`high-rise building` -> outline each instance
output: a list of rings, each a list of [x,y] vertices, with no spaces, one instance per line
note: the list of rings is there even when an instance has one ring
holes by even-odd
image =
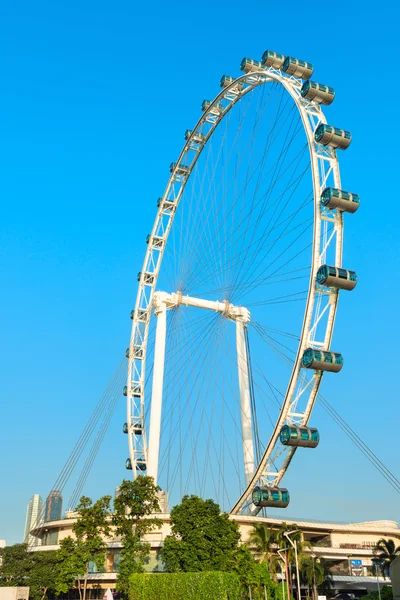
[[[61,519],[62,515],[62,504],[63,500],[60,489],[51,491],[46,500],[45,515],[45,521],[52,521]]]
[[[40,541],[35,537],[30,535],[30,531],[38,524],[43,515],[43,501],[39,494],[34,494],[30,500],[27,507],[25,527],[24,534],[24,543],[31,545],[39,545]]]

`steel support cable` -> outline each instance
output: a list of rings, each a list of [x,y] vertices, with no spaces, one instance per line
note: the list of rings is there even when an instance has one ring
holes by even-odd
[[[202,239],[204,235],[204,231],[207,223],[210,217],[212,209],[211,203],[206,204],[203,200],[202,204],[208,206],[208,211],[205,218],[206,219],[202,218],[202,229],[195,231],[194,224],[198,222],[193,219],[192,221],[193,223],[191,230],[193,232],[192,241],[193,243],[193,236],[195,235],[197,239]],[[200,191],[201,199],[203,199],[203,192],[204,183],[206,176],[208,165],[209,159],[212,153],[212,145],[211,142],[207,149],[206,164],[203,170],[204,172],[201,190]],[[242,120],[238,128],[237,128],[235,141],[231,151],[230,158],[232,155],[234,146],[242,131],[242,126],[249,107],[247,107],[246,111]],[[193,249],[195,248],[198,253],[199,258],[201,259],[200,249],[197,244],[191,243],[186,243],[184,247]],[[229,113],[229,123],[231,116],[231,110]],[[187,285],[187,281],[183,288],[186,289]],[[213,135],[212,133],[210,140],[212,142]],[[188,194],[185,187],[185,194],[188,195]],[[246,98],[250,96],[247,94]],[[196,168],[198,164],[196,161]],[[251,95],[254,92],[250,92]],[[221,143],[222,144],[224,137]]]
[[[112,417],[114,414],[116,407],[121,396],[120,392],[116,392],[112,401],[108,408],[107,412],[104,416],[103,421],[93,441],[91,450],[87,457],[83,468],[71,497],[69,506],[73,509],[75,508],[81,496],[82,491],[85,485],[96,457],[103,441]]]
[[[100,417],[108,403],[108,397],[109,391],[120,370],[126,359],[123,358],[112,376],[98,402],[81,434],[80,435],[75,445],[50,491],[54,491],[58,490],[62,492],[85,448],[88,441],[93,433],[93,427]],[[37,518],[36,527],[40,525],[44,519],[46,506],[44,505]],[[30,547],[34,544],[33,539],[29,546]]]
[[[215,264],[215,255],[223,246],[213,249],[213,252],[207,262],[202,265],[202,271],[205,271],[209,266],[211,259]],[[239,194],[236,194],[235,199],[230,208],[232,215],[234,214],[234,209],[243,195],[245,188],[243,188]],[[228,240],[231,238],[245,221],[247,217],[246,213],[238,223],[236,223],[236,227],[229,236]],[[230,188],[229,186],[224,197],[222,198],[215,216],[215,219],[224,203],[224,202]],[[262,202],[269,190],[269,188],[263,195],[253,208],[253,211]],[[258,162],[249,180],[251,181],[256,174],[261,161]],[[273,169],[275,162],[262,180],[262,184],[266,180],[269,174]],[[237,167],[231,179],[235,181],[238,170]],[[292,162],[302,153],[304,153],[305,148],[299,151],[298,155],[294,158]],[[269,137],[273,131],[272,129],[268,135],[267,142]],[[284,125],[289,117],[289,114],[285,119]],[[227,240],[224,241],[225,247]],[[287,170],[290,166],[288,164]]]
[[[377,456],[369,447],[366,443],[352,428],[330,403],[320,394],[318,394],[318,400],[331,417],[354,443],[355,443],[372,464],[378,469],[385,478],[398,493],[400,493],[400,481],[394,475]]]
[[[223,206],[226,197],[229,191],[232,184],[230,184],[226,191],[225,195],[222,197],[217,210],[215,213],[214,218],[217,218],[218,214]],[[239,164],[236,168],[234,173],[232,178],[231,176],[231,181],[236,181],[235,177],[236,177],[239,168],[244,159],[244,155]],[[231,209],[232,214],[233,210],[241,197],[241,193],[238,197],[237,195]],[[238,136],[236,136],[235,142],[232,148],[230,157],[237,142]],[[213,259],[212,255],[206,264],[203,266],[206,267],[209,262]],[[255,170],[254,169],[253,175],[255,174],[258,167],[258,164]],[[247,146],[245,149],[245,155],[247,152]],[[241,125],[241,127],[243,123],[243,119]],[[236,160],[236,166],[238,162]],[[208,216],[209,219],[210,210]],[[188,283],[188,285],[190,281],[190,277]],[[243,154],[242,151],[241,158]],[[230,161],[229,158],[228,165]]]
[[[267,204],[263,210],[263,216],[277,204],[284,196],[288,190],[294,185],[295,187],[289,199],[290,199],[297,189],[307,171],[307,169],[300,174],[296,180],[288,185],[284,192],[277,197],[272,204]],[[289,225],[302,209],[306,207],[312,200],[312,194],[308,194],[308,195],[302,204],[294,211],[279,223],[275,222],[274,226],[269,231],[268,235],[284,223],[289,220]],[[235,229],[231,233],[228,238],[231,242],[228,248],[232,248],[235,243],[242,238],[242,233],[240,230],[241,225],[245,222],[245,216],[236,225]],[[197,285],[205,283],[211,278],[215,271],[211,272],[206,270],[207,275],[201,279],[197,278],[198,280]],[[286,235],[287,225],[285,229],[275,240],[272,240],[267,246],[273,245],[272,246]],[[250,244],[249,247],[256,245],[257,241],[264,241],[267,228],[266,228],[261,236],[255,241]],[[258,205],[268,193],[272,185],[277,184],[274,182],[261,198],[259,202],[254,206],[253,211],[258,207]],[[213,258],[221,248],[221,246],[213,250]],[[303,154],[307,146],[306,146],[298,153]],[[237,239],[233,237],[236,233],[238,231],[238,235]],[[259,251],[251,253],[254,254],[259,254]],[[243,265],[244,259],[239,262]],[[204,265],[207,267],[210,261]],[[232,260],[236,257],[234,256],[231,260]]]
[[[289,151],[289,149],[298,132],[301,128],[297,128],[293,134],[289,144],[285,145],[290,131],[287,132],[283,142],[281,150],[279,154],[278,159],[275,163],[274,169],[272,175],[272,182],[276,182],[279,178],[279,174],[284,163],[284,159],[285,159]],[[268,206],[271,195],[276,183],[273,183],[269,190],[265,196],[263,206],[257,218],[255,231],[257,231],[261,220],[261,215],[263,207]],[[236,275],[235,282],[236,284],[241,275],[241,269],[240,268]],[[289,131],[293,124],[293,121],[296,115],[296,112],[293,112],[292,120],[289,125]],[[255,193],[257,195],[258,188]],[[258,184],[260,177],[259,173]],[[246,253],[245,260],[248,253]],[[269,222],[271,222],[271,218]]]
[[[181,465],[183,452],[185,448],[187,439],[188,431],[186,431],[183,443],[180,439],[180,446],[177,464],[174,471],[172,476],[171,485],[173,486],[175,482],[177,472],[177,468]],[[203,358],[197,374],[191,386],[191,389],[194,389],[196,385],[200,375],[201,370],[203,367],[208,355],[207,350],[207,345],[203,345],[200,351],[199,363],[201,355]],[[183,418],[183,414],[180,414],[178,422],[173,433],[173,438],[175,438],[177,431],[178,427],[180,431],[181,422]],[[185,403],[184,408],[185,410],[190,404],[190,394],[188,394],[187,399]],[[183,385],[185,386],[190,377],[187,377]],[[196,404],[192,409],[192,413],[196,408]],[[210,336],[208,339],[210,340]],[[180,392],[179,398],[181,394]]]
[[[246,278],[240,282],[243,285],[253,277],[259,267],[264,264],[265,260],[271,253],[283,237],[287,229],[297,215],[308,202],[308,198],[292,216],[281,233],[271,246],[267,250],[256,263],[256,259],[261,253],[261,246],[259,249],[258,253],[252,255],[252,262],[253,268],[246,273]],[[305,228],[300,235],[295,238],[271,263],[259,273],[259,276],[263,275],[271,265],[275,263],[301,236],[311,228],[312,223],[310,222]],[[293,195],[297,188],[297,184],[295,188],[291,193],[281,211],[280,216],[285,208],[289,203]],[[269,235],[267,234],[267,240]]]
[[[364,441],[348,424],[345,420],[322,395],[318,393],[316,398],[321,401],[321,405],[352,442],[355,444],[369,461],[381,474],[399,494],[400,492],[400,482],[384,464],[373,452]],[[291,358],[285,355],[287,360],[292,363],[295,362]],[[277,390],[283,397],[283,394]]]
[[[126,380],[126,370],[122,368],[120,380],[115,380],[112,390],[110,390],[110,400],[106,409],[103,415],[103,420],[93,441],[92,446],[81,472],[70,500],[70,507],[74,508],[79,498],[99,449],[103,440],[109,424],[119,400],[121,396],[121,390],[123,382]]]
[[[208,330],[204,331],[202,337],[198,337],[197,340],[200,347],[200,356],[206,355],[207,343],[203,345],[204,339],[208,340],[210,336],[208,335],[215,325],[216,321],[210,324]],[[181,372],[185,369],[187,364],[191,360],[193,352],[192,348],[183,364],[180,367],[178,374],[174,373],[170,370],[171,377],[174,377],[174,382],[178,376],[179,377]],[[177,435],[183,416],[182,414],[176,425],[172,435],[173,439]],[[174,398],[177,394],[180,399],[182,387],[181,385],[178,390],[174,389]],[[194,366],[187,376],[183,384],[184,387],[191,376]],[[166,417],[164,417],[162,423],[162,432],[166,429],[166,425],[169,423],[165,421]],[[169,415],[171,419],[173,415],[172,412],[173,406],[171,403],[171,408]],[[199,375],[197,377],[193,382],[193,387],[196,385],[197,379]],[[188,405],[189,399],[188,397],[185,404],[185,408]],[[165,460],[163,457],[161,464],[163,467],[163,461]]]

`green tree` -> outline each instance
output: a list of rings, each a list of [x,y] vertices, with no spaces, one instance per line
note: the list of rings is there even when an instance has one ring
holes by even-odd
[[[249,535],[249,542],[250,548],[254,551],[259,562],[268,564],[271,575],[276,582],[277,580],[277,573],[281,573],[280,559],[277,553],[278,546],[277,541],[276,530],[274,530],[265,523],[256,523]]]
[[[257,562],[247,545],[243,544],[236,550],[232,570],[238,574],[241,587],[242,598],[256,600],[268,598],[270,600],[277,598],[277,594],[278,586],[272,581],[268,566],[265,562],[259,563]]]
[[[120,537],[122,542],[121,559],[117,582],[117,589],[127,595],[129,591],[129,580],[132,573],[140,573],[144,571],[144,564],[150,553],[150,544],[143,541],[144,536],[162,524],[161,520],[151,515],[160,511],[158,493],[161,488],[155,485],[153,477],[141,476],[132,481],[124,480],[119,487],[119,492],[114,501],[114,511],[112,519],[112,523],[115,528],[115,534]]]
[[[314,556],[303,554],[300,560],[300,575],[301,583],[306,585],[307,589],[307,597],[310,598],[310,590],[312,590],[312,595],[313,600],[317,600],[318,594],[318,587],[324,583],[327,577],[324,564],[320,558]]]
[[[69,587],[75,583],[78,588],[81,600],[86,600],[87,584],[89,572],[89,563],[94,562],[99,571],[104,567],[107,551],[107,545],[104,539],[110,536],[110,510],[111,496],[105,496],[93,503],[90,498],[82,496],[76,510],[78,516],[73,528],[75,540],[69,537],[62,541],[60,548],[60,572],[57,582],[58,591],[68,591]]]
[[[378,591],[374,591],[367,595],[362,597],[363,599],[364,600],[379,600],[381,597],[381,600],[393,600],[393,591],[391,586],[385,585],[380,590],[380,596]]]
[[[0,549],[0,586],[26,586],[33,564],[32,557],[32,553],[28,553],[27,548],[28,548],[27,544],[17,544]]]
[[[57,582],[60,566],[60,558],[59,551],[52,550],[54,551],[37,551],[32,553],[32,567],[29,578],[30,596],[30,600],[45,600],[49,594],[56,594]]]
[[[376,558],[380,562],[379,567],[384,578],[389,572],[390,565],[393,561],[400,553],[400,546],[396,546],[394,540],[381,538],[377,543],[374,549],[374,554]]]
[[[171,510],[170,521],[172,534],[166,537],[161,553],[162,558],[168,571],[172,572],[181,571],[191,572],[200,571],[228,571],[232,569],[240,535],[236,521],[229,520],[229,514],[221,513],[219,505],[210,499],[204,500],[196,496],[183,496],[182,502]]]

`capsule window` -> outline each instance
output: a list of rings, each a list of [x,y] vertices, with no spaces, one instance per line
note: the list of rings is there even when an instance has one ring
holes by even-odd
[[[354,271],[350,271],[350,280],[356,282],[357,282],[357,275]]]
[[[338,269],[338,277],[342,279],[347,279],[347,271],[345,269],[339,268]]]
[[[333,358],[331,354],[327,352],[325,352],[324,355],[324,361],[328,363],[333,363]]]
[[[308,440],[309,438],[308,430],[305,428],[300,428],[300,438],[303,440]]]
[[[347,139],[351,139],[351,133],[347,131],[344,131],[344,137]]]
[[[329,275],[332,276],[336,276],[336,268],[331,266],[328,267]]]

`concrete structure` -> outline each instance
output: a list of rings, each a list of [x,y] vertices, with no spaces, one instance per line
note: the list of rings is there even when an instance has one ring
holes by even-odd
[[[400,544],[400,528],[395,521],[376,521],[357,523],[335,523],[286,519],[279,519],[235,515],[230,517],[237,522],[240,528],[242,541],[246,543],[254,522],[262,522],[273,528],[279,529],[283,522],[294,528],[299,528],[302,532],[304,540],[309,542],[313,546],[307,552],[316,557],[323,557],[330,567],[333,586],[332,594],[344,591],[350,591],[363,593],[367,590],[377,589],[377,577],[372,563],[373,549],[380,538],[389,538],[395,540],[396,545]],[[117,575],[121,543],[118,537],[108,540],[109,551],[105,572],[96,574],[94,566],[90,575],[90,584],[103,588],[114,587]],[[76,516],[74,512],[67,512],[65,519],[45,523],[45,528],[37,531],[44,541],[41,550],[58,548],[59,541],[72,534],[72,529]],[[151,543],[152,550],[147,570],[154,572],[163,571],[163,564],[160,558],[160,550],[166,536],[170,534],[169,514],[161,513],[157,516],[162,522],[162,526],[148,535],[145,539]],[[379,577],[380,585],[388,584],[390,580]],[[49,544],[50,539],[58,541]]]
[[[25,526],[24,535],[24,542],[30,545],[34,545],[40,543],[38,539],[30,535],[30,531],[37,525],[39,521],[43,516],[43,501],[39,494],[34,494],[30,500],[27,507]]]
[[[29,600],[29,587],[21,587],[15,586],[13,587],[0,587],[0,600]]]
[[[63,499],[60,491],[56,490],[51,491],[46,500],[45,517],[45,521],[51,521],[61,519],[62,515],[62,505]]]
[[[393,596],[394,600],[400,600],[400,555],[390,564],[390,577],[392,582],[393,590]]]

